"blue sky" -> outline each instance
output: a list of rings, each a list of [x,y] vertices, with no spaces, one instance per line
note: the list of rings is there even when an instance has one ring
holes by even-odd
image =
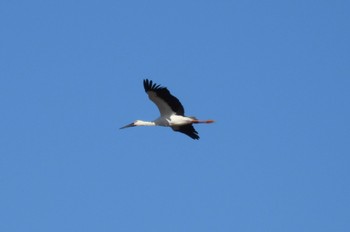
[[[0,231],[52,231],[270,231],[334,231],[341,232],[350,231],[350,187],[349,183],[350,143],[350,58],[349,1],[174,1],[5,1],[0,2],[0,101],[1,109],[0,132]],[[133,128],[119,131],[120,127],[136,119],[151,120],[158,116],[158,111],[144,93],[142,81],[146,77],[169,88],[183,103],[187,114],[203,119],[215,119],[216,123],[208,125],[195,125],[202,139],[197,142],[168,128]]]

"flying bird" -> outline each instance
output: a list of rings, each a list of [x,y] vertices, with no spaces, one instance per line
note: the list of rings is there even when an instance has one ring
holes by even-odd
[[[184,115],[185,111],[183,106],[179,100],[169,92],[167,88],[160,85],[152,82],[152,80],[144,79],[143,83],[145,91],[148,95],[149,99],[158,107],[160,113],[160,117],[153,121],[147,121],[137,120],[132,123],[120,128],[121,129],[137,126],[158,126],[171,127],[175,131],[183,133],[187,135],[193,139],[199,139],[198,133],[195,129],[192,124],[203,123],[213,123],[213,120],[199,120],[194,117]]]

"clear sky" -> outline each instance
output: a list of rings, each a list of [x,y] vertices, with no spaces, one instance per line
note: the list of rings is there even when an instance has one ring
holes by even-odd
[[[102,1],[98,0],[72,1],[18,1],[2,0],[0,7],[0,232],[147,231],[176,232],[181,231],[318,232],[329,231],[350,232],[350,13],[350,2],[346,0],[292,1]],[[195,125],[202,139],[196,141],[184,135],[162,127],[118,129],[136,119],[152,120],[158,117],[158,111],[143,90],[142,81],[146,77],[169,88],[182,102],[188,115],[194,115],[201,119],[216,119],[216,124]]]

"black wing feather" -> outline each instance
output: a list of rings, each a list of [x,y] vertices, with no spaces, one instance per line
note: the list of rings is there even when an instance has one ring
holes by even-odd
[[[177,115],[181,115],[184,116],[184,108],[180,102],[175,96],[171,95],[170,91],[165,87],[163,87],[160,85],[152,82],[152,80],[145,79],[143,82],[144,87],[146,94],[148,91],[152,91],[155,92],[158,97],[164,100]]]
[[[197,131],[195,129],[192,125],[193,124],[187,124],[189,125],[178,126],[174,126],[171,128],[175,131],[183,133],[187,135],[193,139],[199,140],[198,139],[200,138]]]

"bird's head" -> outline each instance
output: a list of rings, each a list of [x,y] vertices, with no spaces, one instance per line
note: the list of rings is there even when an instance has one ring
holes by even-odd
[[[121,129],[132,127],[139,126],[143,123],[142,122],[141,120],[135,120],[135,121],[129,124],[127,124],[127,125],[120,128]]]

